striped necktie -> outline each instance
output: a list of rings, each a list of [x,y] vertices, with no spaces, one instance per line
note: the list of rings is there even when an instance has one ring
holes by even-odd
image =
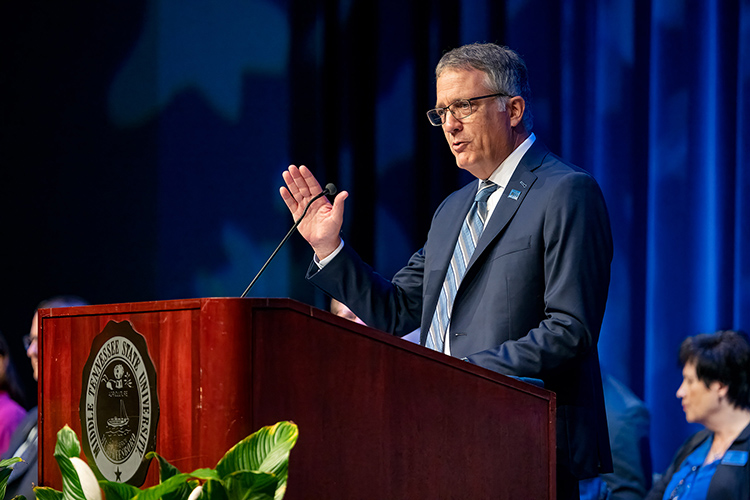
[[[477,242],[483,231],[487,215],[487,201],[491,194],[499,187],[491,181],[486,180],[481,183],[474,202],[465,219],[460,232],[441,291],[426,341],[426,347],[442,352],[444,351],[444,340],[450,321],[454,298],[476,246]]]

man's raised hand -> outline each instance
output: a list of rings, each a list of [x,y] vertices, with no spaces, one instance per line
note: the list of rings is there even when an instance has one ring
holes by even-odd
[[[305,218],[299,223],[298,230],[312,247],[318,259],[323,259],[332,253],[340,244],[339,234],[343,223],[344,201],[349,195],[345,190],[336,195],[332,204],[323,196],[312,203]],[[323,191],[318,181],[306,166],[300,166],[290,165],[288,169],[281,174],[287,187],[280,187],[280,194],[296,222],[301,217],[308,203],[317,195]]]

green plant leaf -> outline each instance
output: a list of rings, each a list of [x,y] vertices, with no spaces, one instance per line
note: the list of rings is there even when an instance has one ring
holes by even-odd
[[[146,454],[146,459],[156,458],[158,460],[160,473],[160,482],[163,483],[172,478],[182,473],[178,468],[171,464],[164,458],[155,452],[150,452]],[[173,491],[165,494],[164,493],[163,500],[186,500],[189,496],[192,489],[186,482]]]
[[[121,483],[104,480],[100,480],[99,484],[103,491],[107,500],[129,500],[141,493],[140,488],[134,486],[126,483]]]
[[[5,493],[7,485],[7,481],[12,471],[12,469],[6,467],[0,468],[0,498],[5,498]]]
[[[86,500],[77,472],[70,458],[80,456],[80,444],[76,435],[66,424],[57,434],[57,440],[54,455],[60,469],[63,481],[62,496],[62,500]]]
[[[136,496],[137,500],[157,500],[181,488],[189,480],[190,475],[186,473],[182,473],[174,476],[159,484],[143,490]]]
[[[46,487],[35,487],[34,490],[37,500],[62,500],[63,496],[63,493],[52,488]]]
[[[228,475],[221,480],[225,488],[228,496],[228,500],[273,500],[276,494],[279,479],[275,475],[271,473],[251,471],[240,471]]]
[[[272,426],[266,426],[241,441],[227,452],[217,465],[216,470],[222,478],[226,478],[229,474],[240,471],[252,471],[273,473],[278,480],[274,497],[277,500],[281,500],[285,494],[288,472],[288,459],[291,450],[298,438],[298,427],[292,422],[280,422]]]
[[[56,460],[60,469],[63,481],[62,491],[62,495],[63,500],[86,500],[78,475],[70,459],[66,456],[54,454]]]
[[[14,457],[12,458],[0,460],[0,498],[5,498],[5,493],[8,479],[12,471],[11,465],[22,461],[22,459],[18,457]]]
[[[159,462],[161,483],[143,490],[131,485],[103,480],[98,483],[104,491],[107,500],[186,500],[192,490],[199,484],[199,480],[205,481],[199,500],[282,500],[286,490],[289,454],[298,439],[298,427],[292,422],[280,422],[272,426],[265,427],[241,441],[227,452],[214,469],[205,468],[197,469],[190,474],[182,473],[154,451],[146,455],[148,459],[156,457]],[[36,488],[38,500],[85,500],[80,480],[71,458],[80,456],[80,444],[74,432],[67,425],[58,432],[54,456],[59,466],[63,479],[63,491],[59,492],[50,488]],[[4,493],[5,484],[10,473],[9,465],[21,460],[15,458],[0,462],[0,493]]]
[[[221,478],[225,478],[232,473],[240,471],[251,471],[266,472],[275,474],[278,480],[276,499],[282,498],[286,487],[288,462],[289,454],[298,437],[298,427],[292,422],[280,422],[272,426],[266,426],[241,441],[229,450],[217,464],[216,469]]]
[[[203,485],[203,489],[199,500],[207,499],[214,500],[228,500],[228,496],[223,484],[218,480],[207,480]]]
[[[74,457],[80,457],[81,451],[80,443],[74,431],[66,424],[57,434],[57,441],[54,453],[55,456]]]
[[[181,473],[181,472],[178,468],[171,464],[164,458],[155,452],[152,451],[147,453],[145,458],[148,459],[157,458],[159,464],[160,474],[160,479],[162,482],[169,478]]]
[[[203,468],[193,471],[190,475],[193,477],[204,480],[214,479],[215,480],[220,480],[220,476],[216,470],[207,468]]]
[[[14,457],[12,458],[0,460],[0,468],[5,468],[10,466],[11,465],[22,461],[23,460],[19,457]]]

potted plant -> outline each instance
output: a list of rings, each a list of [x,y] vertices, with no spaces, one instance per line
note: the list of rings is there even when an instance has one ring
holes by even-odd
[[[286,490],[289,454],[298,437],[298,427],[292,422],[280,422],[275,425],[264,427],[242,440],[225,453],[213,469],[204,468],[188,473],[183,473],[154,451],[146,456],[158,460],[160,471],[160,483],[143,490],[131,485],[103,480],[97,481],[92,471],[80,457],[81,449],[79,439],[67,425],[58,432],[54,456],[60,468],[63,479],[62,492],[48,487],[36,487],[35,492],[38,500],[100,500],[102,490],[107,500],[156,500],[162,498],[166,500],[282,500]],[[0,499],[4,496],[11,465],[21,460],[19,458],[0,461]]]

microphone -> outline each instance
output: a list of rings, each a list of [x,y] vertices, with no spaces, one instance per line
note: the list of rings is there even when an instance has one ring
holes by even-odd
[[[337,187],[332,183],[328,183],[323,191],[311,199],[307,204],[302,214],[297,221],[295,221],[293,225],[286,235],[279,244],[265,263],[239,298],[244,298],[264,271],[271,261],[301,222],[307,213],[309,208],[313,202],[322,197],[327,195],[332,196],[337,193]]]

